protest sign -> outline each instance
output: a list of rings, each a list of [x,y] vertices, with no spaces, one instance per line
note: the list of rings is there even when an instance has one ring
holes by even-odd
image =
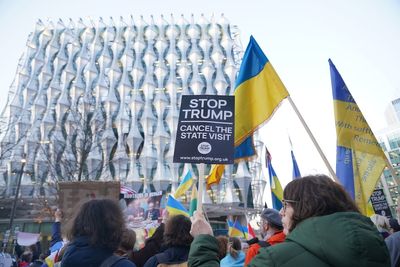
[[[234,163],[234,96],[198,95],[183,95],[182,98],[178,125],[174,157],[174,162],[195,163],[220,164],[230,164]]]
[[[386,199],[383,189],[375,189],[372,194],[370,198],[373,208],[376,214],[377,214],[391,218],[392,216],[391,211]]]

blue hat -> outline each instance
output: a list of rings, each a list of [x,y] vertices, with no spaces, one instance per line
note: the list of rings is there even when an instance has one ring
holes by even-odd
[[[262,211],[261,215],[261,219],[262,218],[273,225],[280,227],[282,227],[282,221],[278,211],[274,209],[266,208]]]

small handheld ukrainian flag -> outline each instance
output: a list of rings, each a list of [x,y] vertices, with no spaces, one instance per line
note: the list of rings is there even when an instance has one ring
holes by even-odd
[[[279,211],[282,207],[283,194],[283,190],[279,180],[272,166],[271,161],[271,156],[267,148],[266,149],[266,162],[268,170],[270,180],[271,188],[271,193],[273,208]]]
[[[193,176],[191,170],[188,170],[186,174],[182,180],[174,194],[174,198],[178,198],[183,195],[189,190],[193,183]]]
[[[166,205],[166,208],[170,216],[179,215],[183,215],[189,217],[189,214],[186,208],[178,201],[171,195],[169,195],[168,198]]]
[[[239,221],[236,220],[233,222],[229,220],[227,221],[228,225],[228,235],[231,237],[244,237],[244,234],[242,226]]]

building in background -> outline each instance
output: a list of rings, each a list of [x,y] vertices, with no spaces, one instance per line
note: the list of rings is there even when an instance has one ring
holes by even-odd
[[[18,62],[15,78],[9,90],[7,105],[1,114],[0,135],[0,199],[13,199],[18,182],[21,178],[21,201],[27,204],[22,215],[31,215],[30,220],[37,220],[38,214],[29,214],[44,203],[55,203],[57,181],[117,180],[139,192],[163,191],[168,192],[175,189],[186,170],[191,168],[197,176],[197,167],[193,164],[177,164],[172,162],[181,94],[208,94],[233,95],[236,77],[243,51],[237,27],[231,25],[224,16],[207,18],[202,15],[197,20],[193,17],[161,17],[155,21],[152,16],[147,23],[142,16],[139,20],[119,18],[117,23],[111,18],[106,22],[101,18],[97,21],[90,20],[46,22],[38,21],[26,44],[26,50]],[[226,167],[221,184],[204,193],[203,200],[209,216],[214,217],[230,214],[252,214],[263,205],[263,196],[266,180],[261,171],[261,156],[249,163],[244,162]],[[9,209],[7,202],[2,202],[0,209],[0,223],[7,223],[5,210]],[[260,156],[264,145],[256,136],[256,147]],[[181,201],[189,201],[190,191]],[[26,160],[24,167],[21,160]]]
[[[388,106],[385,111],[385,118],[387,123],[387,127],[377,132],[377,138],[386,155],[390,161],[395,171],[397,176],[400,172],[400,97],[391,102]],[[380,182],[377,187],[381,188],[384,190],[388,203],[391,207],[392,213],[394,217],[396,213],[396,207],[398,203],[399,194],[398,181],[398,177],[394,178],[391,172],[388,168],[385,168],[383,175]]]

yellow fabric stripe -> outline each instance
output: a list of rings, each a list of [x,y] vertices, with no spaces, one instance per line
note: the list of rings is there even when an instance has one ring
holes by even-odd
[[[336,123],[337,141],[337,145],[356,150],[366,152],[372,154],[378,155],[384,157],[382,149],[376,139],[367,122],[358,107],[357,104],[338,100],[334,101]]]
[[[279,180],[277,177],[273,177],[274,184],[274,188],[272,188],[273,193],[275,194],[277,198],[281,201],[283,200],[283,190]]]
[[[275,71],[271,64],[267,62],[262,71],[256,76],[244,82],[237,87],[235,91],[235,146],[239,145],[243,140],[249,136],[264,122],[269,119],[282,100],[288,96],[289,94],[284,85]]]
[[[353,150],[353,170],[354,174],[355,196],[355,201],[360,210],[360,212],[367,216],[368,212],[368,202],[371,195],[382,172],[386,165],[386,161],[381,157],[372,154],[366,153],[361,151]]]

